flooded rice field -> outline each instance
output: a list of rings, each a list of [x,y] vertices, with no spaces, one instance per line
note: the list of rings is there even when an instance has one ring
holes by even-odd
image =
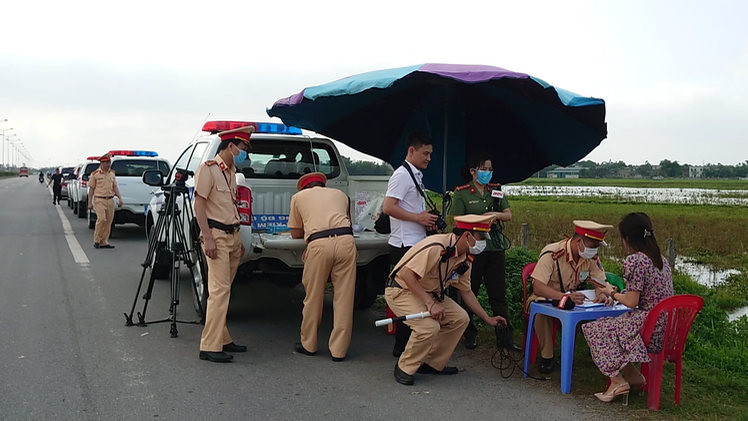
[[[556,196],[579,197],[594,197],[612,200],[631,201],[646,203],[699,204],[722,205],[748,205],[748,190],[727,190],[684,188],[642,188],[618,187],[569,186],[506,185],[501,189],[509,196]]]

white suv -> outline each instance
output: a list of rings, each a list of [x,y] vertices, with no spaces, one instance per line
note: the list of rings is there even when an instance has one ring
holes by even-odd
[[[142,178],[143,172],[147,170],[158,170],[166,174],[170,171],[170,164],[167,160],[160,158],[156,152],[148,151],[114,150],[109,152],[111,156],[111,168],[115,173],[117,184],[124,203],[122,207],[118,207],[118,200],[115,196],[115,211],[112,225],[117,224],[135,223],[140,226],[145,226],[145,217],[146,209],[155,189],[143,183]],[[95,229],[96,217],[94,210],[88,210],[88,228]]]
[[[74,214],[77,214],[80,219],[87,218],[87,184],[91,173],[97,169],[98,169],[100,164],[98,160],[99,157],[92,156],[87,158],[85,163],[81,164],[79,171],[77,173],[77,177],[68,184],[69,196]]]

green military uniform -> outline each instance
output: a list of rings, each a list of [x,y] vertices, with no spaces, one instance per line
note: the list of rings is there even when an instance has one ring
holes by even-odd
[[[505,250],[510,246],[508,239],[503,234],[502,224],[495,223],[490,225],[490,237],[487,241],[487,246],[484,252],[476,256],[473,265],[471,281],[471,288],[475,295],[478,296],[481,283],[485,283],[493,315],[500,315],[509,321],[508,306],[506,294]],[[488,212],[502,212],[511,206],[501,190],[501,185],[497,183],[490,183],[485,185],[482,194],[473,182],[456,187],[453,195],[450,215],[481,214]],[[470,344],[471,339],[474,343],[477,332],[477,328],[472,321],[472,312],[464,306],[471,320],[464,334]],[[513,332],[513,327],[508,323],[509,330]]]

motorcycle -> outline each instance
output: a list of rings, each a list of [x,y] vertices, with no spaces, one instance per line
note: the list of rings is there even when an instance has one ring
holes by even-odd
[[[40,174],[39,179],[40,184],[43,184],[44,182],[44,177],[45,176],[41,175]]]

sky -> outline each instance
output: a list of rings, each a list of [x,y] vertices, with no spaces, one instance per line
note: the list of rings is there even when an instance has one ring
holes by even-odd
[[[425,63],[487,64],[529,74],[581,95],[605,99],[609,136],[584,159],[639,164],[667,159],[694,164],[719,163],[735,165],[748,159],[748,0],[672,1],[533,1],[475,0],[470,2],[405,0],[353,1],[132,1],[128,2],[5,0],[0,8],[0,130],[33,158],[29,166],[72,165],[112,149],[149,149],[174,162],[207,118],[273,122],[264,111],[276,101],[305,88],[366,71]],[[356,160],[367,157],[343,146],[340,152]]]

